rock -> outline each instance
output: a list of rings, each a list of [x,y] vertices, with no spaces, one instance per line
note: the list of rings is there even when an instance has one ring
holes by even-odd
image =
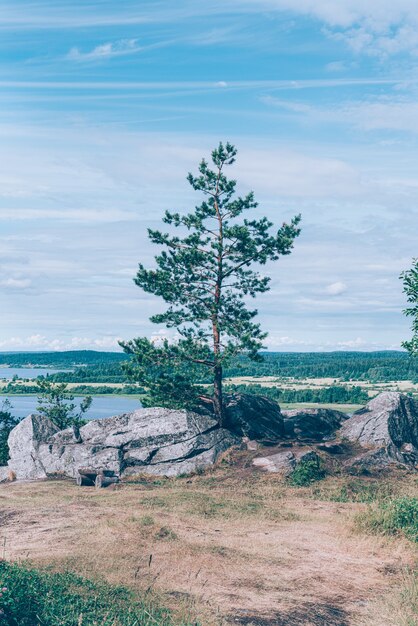
[[[379,471],[386,470],[394,461],[390,459],[385,449],[386,448],[378,448],[360,453],[344,462],[343,469],[347,473],[355,475],[365,475],[374,474]]]
[[[344,446],[341,442],[337,442],[331,441],[333,442],[329,442],[321,443],[317,445],[317,449],[318,449],[332,455],[338,455],[346,453],[346,450]]]
[[[351,418],[346,421],[340,431],[340,436],[350,441],[355,442],[366,448],[379,449],[384,449],[386,456],[399,462],[414,466],[418,464],[418,403],[410,397],[396,392],[383,392],[373,399],[362,409],[353,414]]]
[[[340,428],[342,423],[347,419],[347,415],[339,411],[330,409],[316,408],[308,408],[300,410],[282,410],[284,421],[285,432],[287,437],[301,440],[320,441],[324,438],[332,435]]]
[[[233,394],[225,396],[225,418],[223,426],[239,437],[248,437],[249,440],[254,440],[268,442],[275,442],[284,437],[284,424],[282,415],[278,404],[272,400],[258,395],[248,394]]]
[[[39,450],[51,437],[57,433],[59,429],[48,419],[36,414],[31,414],[23,420],[10,432],[8,440],[9,452],[10,459],[8,463],[9,469],[15,473],[17,478],[34,479],[46,478],[47,472],[44,467],[39,454]]]
[[[10,433],[9,442],[11,459],[8,466],[15,471],[18,479],[62,475],[76,478],[79,468],[88,467],[113,471],[116,476],[127,476],[142,473],[171,476],[192,472],[213,464],[220,453],[240,441],[225,429],[220,429],[212,418],[183,410],[173,410],[162,408],[143,408],[128,414],[97,420],[92,420],[75,434],[72,428],[59,431],[47,419],[40,416],[28,416]]]
[[[251,440],[247,437],[242,437],[242,442],[246,450],[250,451],[254,451],[258,450],[259,446],[258,442],[254,440]]]
[[[9,469],[8,466],[0,466],[0,482],[4,482],[8,480],[9,473]]]
[[[283,451],[266,457],[258,457],[253,460],[253,465],[265,471],[272,473],[283,473],[284,475],[288,475],[293,472],[296,467],[303,461],[304,462],[314,460],[319,463],[319,457],[313,449],[295,449]]]

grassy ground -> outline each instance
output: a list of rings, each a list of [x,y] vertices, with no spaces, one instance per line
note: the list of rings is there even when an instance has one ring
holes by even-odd
[[[138,592],[148,601],[155,601],[174,610],[177,621],[209,626],[230,624],[292,626],[411,626],[417,623],[413,614],[416,609],[415,544],[401,533],[383,534],[357,522],[359,514],[364,516],[387,498],[417,495],[417,478],[409,474],[399,474],[379,481],[365,478],[331,477],[305,488],[291,487],[275,475],[266,475],[253,470],[243,452],[237,454],[232,466],[229,459],[205,475],[166,480],[142,479],[107,490],[77,488],[70,480],[0,485],[0,518],[4,557],[13,560],[27,560],[37,566],[51,565],[60,572],[69,569],[87,577],[101,576],[113,584],[123,584]]]

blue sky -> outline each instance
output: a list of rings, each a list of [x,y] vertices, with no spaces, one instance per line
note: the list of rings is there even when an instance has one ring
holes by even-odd
[[[89,348],[115,349],[118,339],[162,332],[147,320],[161,306],[132,283],[138,261],[151,264],[154,251],[147,242],[146,227],[156,227],[165,209],[187,210],[200,200],[187,184],[186,175],[221,140],[233,141],[240,153],[232,174],[238,179],[241,193],[253,188],[260,205],[259,212],[278,224],[301,211],[304,227],[293,254],[267,269],[273,278],[271,292],[257,300],[262,326],[269,331],[268,348],[276,350],[396,349],[409,334],[399,273],[417,256],[418,196],[418,13],[415,0],[338,0],[234,0],[72,1],[2,1],[0,16],[0,350]]]

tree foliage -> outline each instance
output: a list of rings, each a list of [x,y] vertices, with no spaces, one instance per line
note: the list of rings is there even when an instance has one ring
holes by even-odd
[[[403,342],[402,345],[411,355],[418,355],[418,258],[413,260],[413,264],[410,270],[406,271],[401,274],[401,278],[403,282],[404,293],[406,294],[409,305],[404,311],[406,315],[412,318],[412,332],[413,334],[411,340]]]
[[[56,384],[45,378],[37,378],[38,398],[38,404],[37,409],[40,414],[48,418],[61,430],[68,428],[72,426],[78,427],[83,424],[83,417],[92,404],[92,400],[91,396],[86,396],[82,401],[79,406],[73,402],[75,397],[68,391],[68,385],[64,383]]]
[[[166,340],[156,345],[144,337],[122,344],[125,351],[135,357],[129,367],[150,390],[154,401],[184,405],[186,397],[193,403],[202,391],[193,384],[204,369],[210,370],[214,385],[213,400],[215,415],[222,420],[222,373],[224,365],[241,352],[256,360],[266,335],[255,320],[257,311],[248,307],[248,299],[269,291],[270,278],[261,274],[258,267],[290,253],[295,239],[300,233],[298,215],[274,231],[272,223],[266,217],[256,218],[241,217],[258,207],[252,192],[242,197],[236,194],[236,181],[227,177],[224,170],[234,163],[237,152],[233,145],[220,143],[211,155],[212,169],[205,160],[201,161],[197,175],[189,174],[188,181],[194,190],[203,194],[203,200],[192,212],[185,214],[166,211],[163,221],[169,228],[169,232],[148,229],[149,240],[163,249],[155,258],[155,268],[149,269],[140,263],[135,280],[136,285],[146,292],[160,297],[169,305],[165,311],[151,317],[151,321],[175,330],[177,338],[174,343]]]

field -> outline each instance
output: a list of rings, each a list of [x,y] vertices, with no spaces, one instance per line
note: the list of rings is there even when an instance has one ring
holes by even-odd
[[[0,486],[3,556],[12,560],[28,560],[35,566],[51,565],[58,570],[71,570],[93,578],[99,576],[112,583],[123,583],[150,599],[172,608],[179,623],[213,626],[236,624],[259,626],[303,625],[326,626],[412,626],[416,623],[417,583],[413,573],[417,556],[413,542],[401,535],[374,535],[357,522],[379,501],[393,495],[416,495],[417,475],[402,473],[384,479],[331,477],[307,487],[292,487],[276,476],[259,473],[250,466],[247,453],[236,452],[206,474],[176,479],[138,479],[136,483],[119,485],[114,491],[78,488],[70,481],[11,483]]]
[[[264,377],[245,376],[243,377],[233,377],[225,380],[226,384],[243,385],[249,385],[256,384],[267,388],[272,387],[279,387],[283,389],[290,389],[294,390],[301,389],[321,389],[329,387],[333,385],[345,385],[350,384],[358,386],[366,390],[369,396],[371,397],[384,391],[396,391],[404,393],[418,393],[418,384],[409,380],[377,382],[363,381],[354,381],[350,383],[339,378],[331,378],[327,377],[319,378],[302,378],[266,376]]]

